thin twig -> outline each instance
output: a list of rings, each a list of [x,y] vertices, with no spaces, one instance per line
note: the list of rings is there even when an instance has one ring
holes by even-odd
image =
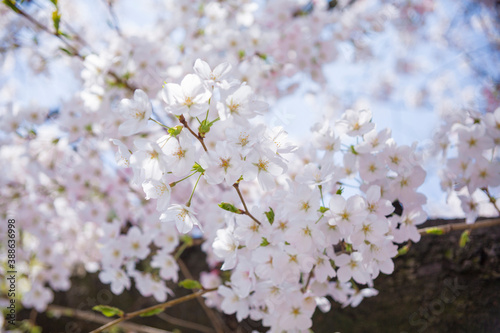
[[[122,36],[120,27],[119,26],[118,19],[113,7],[113,1],[111,0],[103,0],[103,1],[107,7],[112,20],[113,27],[118,34],[118,35]]]
[[[211,322],[213,327],[217,333],[224,333],[225,331],[223,327],[223,325],[219,319],[215,314],[212,309],[211,309],[205,304],[204,299],[200,296],[198,296],[197,299],[198,303],[200,304],[207,316]],[[187,266],[185,264],[181,259],[177,259],[177,262],[181,271],[185,278],[193,280],[193,277]]]
[[[52,31],[16,5],[14,5],[14,11],[25,18],[37,27],[43,31],[61,40],[69,49],[72,55],[77,57],[83,61],[86,57],[79,53],[78,49],[72,45],[66,40],[62,34],[56,31]],[[128,82],[127,80],[120,77],[114,71],[110,70],[108,73],[115,81],[117,83],[121,85],[131,91],[134,92],[137,88]]]
[[[305,286],[302,288],[302,292],[305,293],[307,290],[311,280],[314,275],[314,270],[316,266],[317,265],[314,265],[311,270],[308,276]]]
[[[120,84],[132,92],[133,92],[138,88],[131,84],[125,79],[122,78],[117,75],[114,71],[110,70],[109,72],[108,70],[108,74],[116,80],[116,83]]]
[[[90,332],[91,333],[98,333],[108,328],[118,324],[124,321],[138,316],[145,313],[155,310],[160,309],[164,310],[165,309],[187,301],[191,300],[209,292],[212,292],[218,289],[216,287],[211,289],[207,289],[201,290],[192,294],[177,298],[167,302],[156,305],[143,309],[133,312],[124,314],[123,316],[108,323]]]
[[[233,186],[236,190],[243,205],[245,210],[244,209],[244,214],[248,216],[254,220],[254,221],[260,225],[262,225],[262,223],[253,216],[248,209],[245,202],[243,197],[239,189],[239,184],[238,182],[234,184],[233,185]]]
[[[177,326],[181,326],[190,329],[196,330],[200,332],[207,333],[213,333],[214,331],[213,329],[207,326],[203,325],[193,322],[174,317],[164,312],[157,315],[157,317],[161,319],[170,324]]]
[[[193,136],[200,142],[206,152],[208,152],[206,145],[204,143],[204,139],[200,135],[195,133],[189,126],[186,120],[182,114],[179,118],[179,120],[184,127],[188,129]]]
[[[110,319],[94,312],[84,311],[56,305],[48,305],[47,310],[51,311],[60,316],[64,316],[101,324],[106,324]],[[133,323],[121,323],[116,325],[126,330],[129,330],[146,333],[172,333],[168,331],[151,327],[137,324]]]
[[[422,235],[438,234],[442,234],[458,230],[462,230],[483,228],[496,226],[500,226],[500,218],[496,218],[494,219],[490,219],[476,222],[472,224],[464,223],[454,223],[419,229],[419,233]]]
[[[492,203],[495,208],[500,215],[500,209],[496,204],[496,198],[492,196],[487,187],[483,188],[482,187],[483,192],[488,196],[490,203]]]
[[[84,56],[80,55],[78,50],[66,40],[65,40],[61,34],[55,31],[51,31],[50,29],[39,22],[30,15],[16,5],[14,5],[16,9],[15,8],[15,12],[19,14],[25,18],[37,27],[42,30],[53,36],[57,37],[59,39],[69,48],[73,55],[83,60]]]

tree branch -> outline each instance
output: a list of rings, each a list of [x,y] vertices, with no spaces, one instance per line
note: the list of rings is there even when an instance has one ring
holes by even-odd
[[[260,225],[263,224],[253,216],[248,209],[245,202],[243,197],[239,189],[239,184],[238,182],[234,184],[233,185],[233,186],[236,190],[242,203],[244,207],[244,211],[243,213],[251,218],[257,223]]]
[[[98,314],[94,312],[84,311],[70,308],[56,305],[48,305],[47,311],[51,311],[55,313],[60,316],[70,317],[87,321],[102,324],[108,324],[109,318]],[[126,330],[131,330],[139,332],[148,333],[172,333],[168,331],[151,327],[132,323],[121,323],[116,325]]]
[[[11,8],[17,13],[25,18],[30,22],[40,29],[51,35],[56,37],[59,39],[69,48],[73,55],[83,60],[84,56],[80,55],[78,50],[66,40],[63,37],[60,33],[53,31],[50,30],[50,29],[39,22],[30,15],[13,3],[10,7]]]
[[[183,126],[189,130],[190,132],[201,144],[206,153],[207,152],[208,152],[206,145],[204,143],[203,137],[202,137],[198,134],[195,133],[189,126],[186,120],[182,114],[179,118],[179,120]]]
[[[85,58],[85,56],[81,55],[78,49],[74,46],[69,43],[64,37],[64,35],[56,31],[52,31],[47,27],[42,24],[14,3],[12,3],[8,6],[17,13],[25,18],[34,25],[41,30],[57,38],[63,42],[71,53],[71,55],[75,56],[83,61]],[[129,83],[128,80],[122,78],[117,75],[113,70],[108,71],[108,75],[114,79],[116,83],[121,85],[131,91],[134,92],[137,88]],[[79,41],[84,39],[78,36]]]
[[[161,319],[170,324],[177,326],[181,326],[186,328],[191,329],[204,333],[213,333],[214,331],[213,329],[207,326],[203,325],[193,322],[174,317],[164,312],[157,315],[157,317]]]
[[[122,322],[133,318],[145,313],[155,310],[160,309],[164,310],[165,309],[187,301],[191,300],[209,292],[217,290],[216,288],[201,290],[192,294],[187,295],[167,302],[152,306],[144,309],[129,313],[124,314],[123,316],[108,323],[90,332],[91,333],[98,333],[108,328],[118,324]]]
[[[225,331],[223,327],[223,324],[215,314],[212,309],[211,309],[205,304],[204,299],[200,296],[198,296],[197,299],[198,302],[204,311],[211,322],[213,327],[217,333],[224,333]],[[193,277],[187,266],[185,264],[181,259],[177,259],[178,264],[181,271],[185,278],[193,280]]]
[[[475,222],[474,224],[460,223],[454,223],[419,229],[420,236],[421,235],[440,234],[444,234],[452,231],[461,230],[465,230],[469,229],[469,230],[496,226],[500,226],[500,218],[494,218],[496,219],[491,219]]]

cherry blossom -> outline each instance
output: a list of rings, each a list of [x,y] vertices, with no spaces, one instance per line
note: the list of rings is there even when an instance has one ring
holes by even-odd
[[[148,121],[152,113],[152,107],[148,97],[144,91],[137,89],[134,93],[134,99],[124,99],[120,102],[120,106],[119,108],[122,115],[126,120],[120,125],[119,130],[120,134],[124,136],[128,136],[145,130],[148,125]]]
[[[178,116],[189,113],[189,115],[196,117],[207,111],[208,105],[208,101],[211,95],[210,91],[203,86],[201,79],[196,74],[188,74],[182,81],[180,85],[173,83],[166,83],[162,91],[162,96],[167,105],[166,111]]]
[[[118,295],[134,286],[141,295],[163,303],[171,292],[166,283],[179,281],[177,252],[190,245],[189,238],[201,238],[211,272],[201,276],[204,287],[218,287],[218,293],[205,294],[207,304],[238,318],[260,320],[272,332],[309,330],[316,307],[328,312],[331,300],[346,306],[358,306],[364,297],[376,296],[376,276],[393,272],[399,244],[420,239],[419,227],[428,217],[423,208],[427,198],[417,191],[426,177],[420,145],[399,145],[387,129],[377,130],[371,110],[357,99],[357,92],[340,93],[326,82],[333,78],[327,68],[332,62],[345,58],[353,65],[376,64],[377,56],[376,40],[365,42],[366,35],[386,32],[399,42],[427,43],[414,22],[427,22],[437,41],[446,33],[426,17],[441,9],[410,2],[395,6],[374,1],[302,3],[279,0],[270,2],[154,3],[142,9],[169,16],[148,14],[157,32],[116,27],[116,31],[102,31],[102,25],[84,22],[79,3],[54,2],[35,11],[30,3],[12,2],[18,12],[1,6],[3,34],[2,72],[9,78],[23,72],[33,82],[43,75],[47,80],[42,95],[55,101],[27,101],[22,92],[34,88],[19,79],[0,87],[0,137],[1,195],[7,214],[15,211],[20,227],[19,258],[27,264],[19,267],[22,284],[30,286],[19,295],[24,306],[42,312],[54,298],[53,291],[68,291],[74,266],[95,274]],[[449,100],[465,95],[460,82],[454,85],[441,77],[409,94],[400,94],[407,86],[396,75],[425,72],[421,63],[387,51],[395,58],[394,67],[384,66],[384,78],[376,71],[357,87],[369,98],[375,114],[381,103],[394,99],[398,105],[429,105],[443,114],[433,150],[442,158],[442,187],[451,197],[457,196],[469,224],[486,211],[498,213],[500,113],[496,87],[481,82],[487,105],[484,109],[470,100],[462,103],[478,110],[457,110]],[[301,117],[314,122],[314,113],[321,113],[322,120],[310,129],[300,122],[298,132],[305,137],[297,147],[287,135],[287,113],[283,126],[270,127],[266,114],[282,95],[307,92],[311,107],[304,107]],[[59,80],[76,84],[61,92],[51,84]],[[395,215],[392,201],[402,204],[402,216]],[[55,13],[63,18],[56,27]],[[466,62],[456,68],[470,69]]]

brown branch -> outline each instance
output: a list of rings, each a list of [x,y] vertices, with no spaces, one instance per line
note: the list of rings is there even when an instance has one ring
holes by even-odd
[[[51,31],[50,29],[39,22],[30,15],[16,5],[12,5],[17,9],[13,9],[14,11],[25,18],[33,24],[38,28],[59,39],[69,48],[73,55],[83,60],[84,56],[80,55],[77,49],[66,40],[65,40],[61,34],[56,31]]]
[[[209,308],[205,303],[204,299],[200,296],[197,297],[197,300],[211,322],[213,327],[217,333],[224,333],[225,331],[223,327],[223,323],[220,320],[215,314],[212,309]],[[193,277],[188,268],[185,264],[181,259],[177,259],[178,264],[181,271],[185,278],[193,280]]]
[[[138,316],[145,313],[155,310],[160,309],[164,310],[165,309],[187,301],[191,300],[200,296],[206,293],[211,292],[217,290],[216,288],[201,290],[192,294],[177,298],[170,301],[152,306],[144,309],[129,313],[124,314],[123,316],[108,323],[90,332],[91,333],[98,333],[108,328],[118,324],[124,321]]]
[[[198,134],[195,133],[189,126],[186,120],[182,114],[179,118],[180,123],[186,128],[190,131],[190,132],[201,144],[206,152],[208,152],[206,145],[204,144],[204,140],[202,136]]]
[[[69,50],[73,56],[77,57],[83,61],[85,58],[85,56],[81,55],[78,49],[74,46],[69,43],[64,37],[64,35],[56,31],[52,31],[16,5],[14,3],[11,8],[17,13],[25,18],[34,25],[41,30],[57,38],[63,42]],[[129,83],[126,79],[122,78],[114,71],[110,70],[107,74],[114,79],[117,84],[121,85],[131,91],[134,92],[137,88]],[[77,35],[77,39],[84,41],[83,39]]]
[[[302,288],[302,292],[305,293],[307,290],[311,280],[314,275],[314,270],[316,266],[317,265],[314,265],[311,270],[308,276],[305,286]]]
[[[56,315],[70,317],[91,322],[102,324],[107,324],[110,319],[106,317],[93,312],[84,311],[61,306],[55,305],[48,305],[47,310],[55,313]],[[146,333],[172,333],[168,331],[151,327],[132,323],[121,323],[116,326],[126,329],[124,330],[129,330]]]
[[[239,184],[238,182],[234,184],[233,185],[233,186],[236,190],[242,203],[244,207],[244,209],[243,213],[251,218],[257,223],[260,225],[262,225],[262,223],[253,216],[248,209],[245,202],[243,197],[239,189]]]
[[[425,228],[419,230],[420,235],[443,234],[453,231],[460,230],[469,230],[496,226],[500,226],[500,218],[494,218],[496,219],[491,219],[475,222],[474,224],[460,223],[454,223]]]
[[[112,24],[114,29],[120,37],[121,36],[122,36],[121,30],[119,26],[118,19],[113,7],[113,0],[103,0],[103,1],[107,7],[112,20]]]
[[[497,212],[500,214],[500,209],[497,207],[496,202],[496,198],[492,196],[487,187],[483,188],[482,187],[483,192],[487,195],[490,202],[491,203],[492,203]]]
[[[132,92],[134,92],[137,88],[129,83],[128,82],[127,80],[119,77],[115,72],[110,70],[109,72],[108,70],[108,74],[116,80],[116,82],[126,88]]]
[[[193,322],[174,317],[164,312],[157,315],[157,317],[161,319],[170,324],[177,326],[181,326],[186,328],[191,329],[204,333],[213,333],[214,331],[212,328]]]

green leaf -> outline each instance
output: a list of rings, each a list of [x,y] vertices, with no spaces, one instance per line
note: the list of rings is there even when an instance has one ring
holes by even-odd
[[[461,234],[459,242],[459,246],[462,248],[466,246],[466,245],[470,240],[470,230],[466,230]]]
[[[52,13],[52,18],[56,34],[59,34],[60,32],[59,27],[60,29],[60,24],[61,16],[57,9]]]
[[[355,150],[354,145],[351,145],[350,147],[351,151],[354,155],[358,155],[358,152]]]
[[[186,234],[185,234],[180,237],[180,239],[181,241],[189,246],[192,246],[193,244],[193,238],[190,236]]]
[[[342,194],[344,190],[345,189],[341,186],[336,192],[337,195],[342,195]]]
[[[118,308],[110,306],[102,305],[97,305],[92,308],[95,311],[100,312],[107,317],[111,317],[116,315],[120,317],[124,316],[124,312]]]
[[[260,52],[256,53],[257,56],[263,60],[267,60],[267,55],[265,53],[261,53]]]
[[[409,244],[408,244],[404,246],[399,249],[398,248],[398,252],[397,256],[401,256],[407,254],[409,250],[410,247]]]
[[[268,208],[271,209],[267,212],[265,212],[265,214],[270,224],[272,225],[274,221],[275,215],[275,214],[272,208],[270,207]]]
[[[64,52],[71,56],[75,55],[72,53],[74,52],[72,52],[69,50],[65,48],[61,47],[59,49]]]
[[[219,207],[227,211],[229,211],[238,214],[243,214],[244,212],[240,209],[237,208],[233,205],[229,203],[223,202],[219,204]]]
[[[211,127],[213,124],[213,123],[206,121],[208,120],[203,120],[200,125],[198,129],[199,133],[203,135],[209,132]]]
[[[30,333],[42,333],[42,328],[39,326],[33,326],[30,331]]]
[[[240,50],[238,53],[240,59],[243,59],[244,58],[246,54],[244,50]]]
[[[352,245],[348,243],[345,243],[345,250],[350,253],[352,252]]]
[[[72,40],[73,38],[72,36],[68,34],[61,31],[58,33],[62,36],[63,36],[68,39]]]
[[[268,240],[264,237],[262,237],[262,241],[260,245],[260,246],[264,247],[269,245],[270,244]]]
[[[205,168],[204,170],[202,166],[201,168],[201,165],[196,162],[195,163],[193,167],[192,166],[192,171],[195,171],[201,173],[205,172]]]
[[[179,286],[184,288],[187,289],[202,289],[202,285],[198,281],[189,279],[186,279],[180,282],[179,281]]]
[[[3,2],[4,4],[15,12],[18,13],[20,12],[18,8],[17,9],[15,1],[11,0],[3,0]]]
[[[430,227],[432,228],[428,228],[426,231],[427,234],[441,235],[444,234],[444,230],[442,228],[438,227]]]
[[[183,128],[183,126],[181,125],[177,125],[177,126],[169,128],[168,131],[168,132],[171,136],[175,137],[180,134]]]
[[[160,313],[164,311],[166,309],[158,308],[157,308],[141,314],[138,316],[142,317],[146,317],[153,316]]]
[[[320,213],[324,214],[325,212],[329,210],[329,208],[321,206],[319,210],[320,212]]]
[[[59,1],[55,0],[50,0],[57,8],[58,4],[57,2]]]

